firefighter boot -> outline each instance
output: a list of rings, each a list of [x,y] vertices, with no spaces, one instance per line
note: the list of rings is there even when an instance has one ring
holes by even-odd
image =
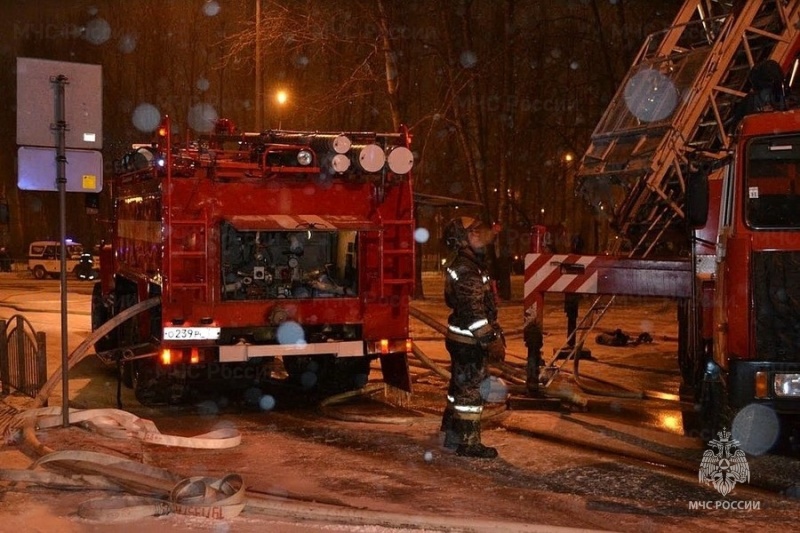
[[[495,448],[486,446],[481,443],[480,428],[480,417],[473,419],[467,419],[455,418],[454,425],[459,438],[460,442],[456,449],[456,455],[460,456],[485,459],[494,459],[499,455]]]
[[[445,449],[454,450],[458,447],[460,441],[458,434],[454,428],[454,421],[455,411],[452,403],[448,402],[443,414],[440,431],[444,433],[444,439],[442,445]]]

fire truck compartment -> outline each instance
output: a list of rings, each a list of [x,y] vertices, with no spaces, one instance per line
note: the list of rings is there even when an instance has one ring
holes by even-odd
[[[353,217],[324,217],[308,215],[267,215],[261,216],[236,216],[221,223],[220,233],[222,301],[346,297],[355,297],[358,293],[358,232],[376,230],[376,226],[371,222]]]

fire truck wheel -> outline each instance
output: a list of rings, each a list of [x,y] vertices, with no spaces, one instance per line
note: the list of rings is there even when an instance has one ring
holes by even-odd
[[[686,406],[682,408],[682,426],[684,435],[690,437],[698,437],[703,430],[699,403],[697,402],[698,395],[695,387],[682,383],[679,389],[681,404]]]
[[[690,312],[689,306],[692,304],[689,299],[681,299],[678,304],[678,326],[679,330],[678,341],[678,361],[683,383],[692,388],[698,388],[702,381],[703,371],[703,352],[702,341],[698,338],[700,329],[699,316],[696,320],[693,331],[698,333],[694,340],[695,346],[692,347],[689,322]]]
[[[709,378],[705,376],[701,384],[701,388],[699,396],[699,413],[701,424],[701,438],[704,442],[715,438],[718,432],[726,428],[730,428],[731,416],[731,411],[728,399],[727,389],[724,382],[720,377],[714,378]]]
[[[126,387],[131,389],[134,387],[133,378],[133,361],[127,361],[129,362],[122,361],[119,365],[119,378],[122,384]]]
[[[170,403],[170,389],[169,384],[165,383],[166,377],[158,371],[157,361],[153,358],[136,360],[131,362],[131,379],[135,397],[144,406],[162,405]],[[161,374],[161,380],[158,376]]]
[[[132,317],[116,328],[118,339],[117,347],[122,347],[136,345],[139,341],[138,322],[136,317]],[[135,294],[130,292],[117,291],[116,299],[117,307],[115,314],[118,314],[137,303],[137,298]]]
[[[102,293],[102,288],[100,283],[96,283],[93,288],[92,292],[91,307],[91,319],[92,331],[96,330],[109,320],[110,316],[109,310],[105,303]],[[95,351],[102,352],[112,350],[115,346],[111,335],[106,335],[95,343]]]
[[[337,394],[359,389],[367,385],[370,368],[368,359],[360,358],[353,358],[331,359],[331,365],[327,370],[322,386],[322,391],[327,394]]]

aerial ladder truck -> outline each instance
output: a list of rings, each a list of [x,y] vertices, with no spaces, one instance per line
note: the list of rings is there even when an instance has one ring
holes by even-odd
[[[684,395],[695,404],[694,423],[684,426],[707,437],[731,421],[731,415],[746,405],[760,404],[779,416],[786,431],[800,414],[800,121],[789,91],[796,75],[800,20],[800,2],[793,0],[751,0],[736,2],[686,0],[668,29],[649,35],[596,128],[576,173],[576,194],[608,217],[617,237],[604,256],[532,253],[525,260],[525,319],[529,327],[541,330],[544,295],[550,292],[590,294],[594,302],[552,361],[528,361],[528,389],[549,385],[566,362],[579,356],[585,341],[618,295],[670,297],[677,302],[678,358]]]

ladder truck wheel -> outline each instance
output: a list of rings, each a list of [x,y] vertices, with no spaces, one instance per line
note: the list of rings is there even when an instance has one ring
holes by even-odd
[[[701,330],[699,316],[696,320],[694,325],[689,324],[690,320],[689,307],[691,303],[689,299],[683,299],[678,302],[678,355],[679,367],[683,384],[690,389],[697,389],[703,381],[703,362],[705,358],[703,343],[699,336]],[[695,334],[694,341],[696,345],[692,346],[692,335],[690,330],[693,326]]]
[[[725,428],[730,429],[730,424],[732,420],[732,415],[728,397],[727,387],[720,373],[720,369],[711,361],[701,381],[698,403],[701,426],[701,432],[700,436],[705,443],[715,437],[717,433]]]

